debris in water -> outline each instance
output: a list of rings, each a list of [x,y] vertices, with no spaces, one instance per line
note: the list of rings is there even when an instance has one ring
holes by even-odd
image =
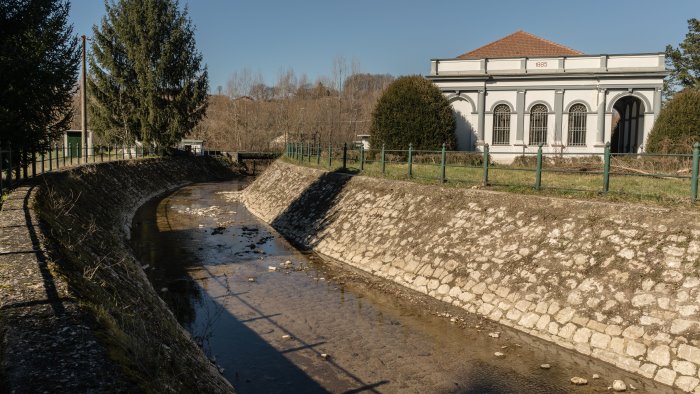
[[[248,280],[248,282],[255,282],[256,280],[257,279],[253,277],[249,277]]]
[[[330,356],[329,355],[325,353],[321,353],[321,355],[320,355],[323,359],[327,360]]]
[[[268,270],[269,272],[273,272],[277,271],[277,267],[272,266],[268,266]]]
[[[501,358],[499,357],[504,357],[505,355],[504,353],[500,352],[496,352],[495,351],[494,356]]]
[[[144,270],[148,269],[150,266],[149,264],[145,264],[147,265],[143,265],[142,268]]]
[[[500,334],[499,332],[492,332],[488,334],[490,337],[495,338],[499,338]]]
[[[542,369],[546,369],[546,370],[551,368],[551,365],[549,364],[541,364],[540,367]]]
[[[592,377],[594,379],[598,379],[601,377],[597,374],[593,374]]]
[[[166,287],[164,287],[159,291],[163,292],[167,292],[168,290],[168,288]]]
[[[570,379],[571,383],[575,385],[584,385],[588,384],[588,383],[587,379],[581,377],[577,377],[577,376]]]
[[[283,334],[282,339],[289,340],[293,339],[292,338],[292,336],[290,335],[284,335]]]

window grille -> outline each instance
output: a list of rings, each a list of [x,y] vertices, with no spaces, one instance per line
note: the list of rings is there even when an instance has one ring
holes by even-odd
[[[548,112],[547,107],[541,104],[534,105],[530,112],[530,120],[529,143],[531,145],[539,145],[540,143],[545,144],[547,143],[547,128]]]
[[[573,146],[586,146],[586,132],[587,110],[585,106],[581,104],[576,104],[571,107],[569,112],[568,135],[568,145]]]
[[[510,140],[510,108],[504,104],[500,104],[494,109],[493,118],[493,145],[502,145],[509,144]]]

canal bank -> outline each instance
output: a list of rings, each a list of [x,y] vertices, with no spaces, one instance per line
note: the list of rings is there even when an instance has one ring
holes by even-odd
[[[697,305],[700,293],[697,264],[700,258],[700,230],[697,211],[590,202],[428,186],[326,172],[277,162],[246,189],[241,198],[248,208],[295,244],[483,317],[664,384],[692,392],[698,385],[698,366],[700,362],[700,324]]]
[[[233,392],[232,388],[189,337],[153,289],[125,242],[133,213],[142,203],[163,192],[196,181],[230,178],[241,172],[228,163],[211,158],[180,157],[91,164],[39,177],[12,192],[0,211],[0,310],[1,354],[0,391],[19,393],[52,392]]]
[[[298,251],[270,226],[251,214],[240,201],[246,184],[241,182],[190,185],[143,205],[133,218],[131,243],[154,286],[174,312],[180,322],[194,337],[240,393],[325,392],[450,393],[523,393],[606,392],[614,379],[621,379],[641,392],[663,393],[673,391],[634,375],[524,334],[351,267],[326,261],[313,254]],[[589,383],[585,386],[573,386],[569,380],[575,376],[585,377]]]

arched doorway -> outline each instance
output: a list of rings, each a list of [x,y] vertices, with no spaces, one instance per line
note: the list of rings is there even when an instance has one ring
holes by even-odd
[[[611,153],[637,153],[643,141],[644,119],[644,104],[639,98],[632,96],[626,96],[619,99],[613,106],[613,121],[611,139]]]

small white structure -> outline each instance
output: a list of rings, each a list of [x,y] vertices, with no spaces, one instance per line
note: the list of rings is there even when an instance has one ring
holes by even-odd
[[[370,134],[359,134],[355,137],[359,138],[357,140],[353,141],[354,145],[359,148],[361,145],[365,151],[370,149],[370,143],[369,138],[370,140]]]
[[[611,151],[615,153],[641,152],[661,106],[661,92],[666,71],[664,53],[652,53],[609,55],[588,55],[522,31],[518,32],[452,59],[432,59],[429,78],[438,86],[451,103],[457,120],[458,150],[480,150],[487,142],[493,151],[518,153],[534,151],[540,143],[545,153],[602,153],[606,142],[611,142]]]
[[[192,152],[196,156],[203,155],[204,153],[203,146],[204,148],[204,140],[186,139],[182,139],[178,145],[178,149],[188,152]]]

